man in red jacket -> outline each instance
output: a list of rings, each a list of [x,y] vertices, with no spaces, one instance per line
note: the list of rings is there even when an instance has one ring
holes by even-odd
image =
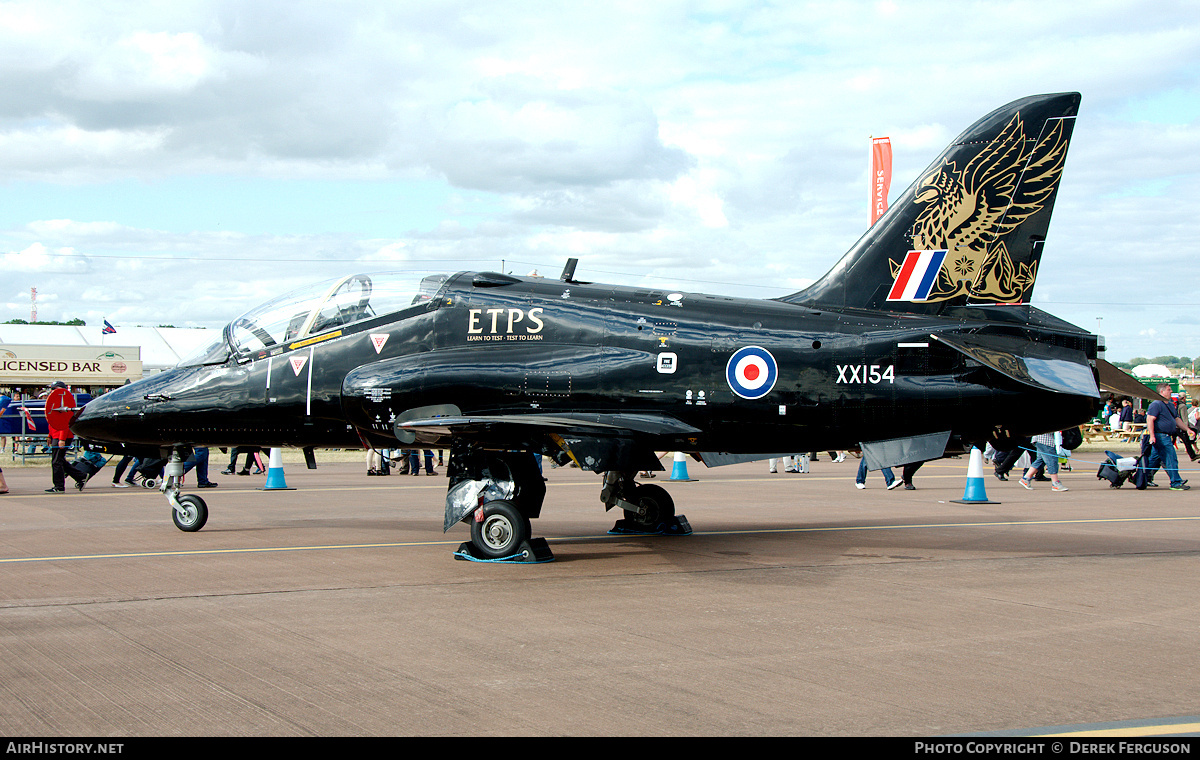
[[[61,493],[65,491],[66,462],[67,451],[73,437],[68,425],[71,414],[62,415],[53,413],[58,409],[75,407],[75,399],[62,381],[56,381],[50,386],[51,390],[46,402],[46,413],[51,451],[52,477],[53,485],[45,493]]]

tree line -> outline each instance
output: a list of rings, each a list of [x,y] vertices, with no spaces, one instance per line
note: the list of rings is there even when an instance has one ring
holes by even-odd
[[[3,324],[13,324],[54,325],[77,326],[85,326],[86,322],[82,319],[78,318],[63,322],[59,321],[40,320],[33,322],[18,318],[5,321]]]
[[[1123,369],[1128,370],[1140,365],[1147,364],[1159,364],[1174,369],[1191,368],[1192,359],[1185,356],[1169,356],[1160,356],[1152,358],[1136,357],[1127,362],[1113,362],[1114,366]]]
[[[18,318],[14,318],[6,321],[0,324],[41,325],[81,326],[86,326],[85,320],[77,318],[67,321],[60,321],[40,320],[33,322]],[[171,324],[159,324],[157,328],[176,328],[176,326]]]

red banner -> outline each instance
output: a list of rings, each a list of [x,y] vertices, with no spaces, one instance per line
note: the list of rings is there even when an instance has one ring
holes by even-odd
[[[870,225],[874,224],[886,211],[888,207],[888,197],[890,190],[892,167],[892,151],[889,137],[872,138],[870,180],[871,184]]]

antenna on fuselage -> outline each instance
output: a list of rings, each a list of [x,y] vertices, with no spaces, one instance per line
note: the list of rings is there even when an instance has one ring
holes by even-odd
[[[574,275],[578,260],[577,258],[569,258],[560,277],[561,281],[569,283],[574,282]]]

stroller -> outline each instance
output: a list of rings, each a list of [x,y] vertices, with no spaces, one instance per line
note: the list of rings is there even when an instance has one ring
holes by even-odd
[[[145,459],[139,460],[132,476],[133,482],[139,482],[144,488],[151,489],[156,489],[159,485],[167,459]]]

